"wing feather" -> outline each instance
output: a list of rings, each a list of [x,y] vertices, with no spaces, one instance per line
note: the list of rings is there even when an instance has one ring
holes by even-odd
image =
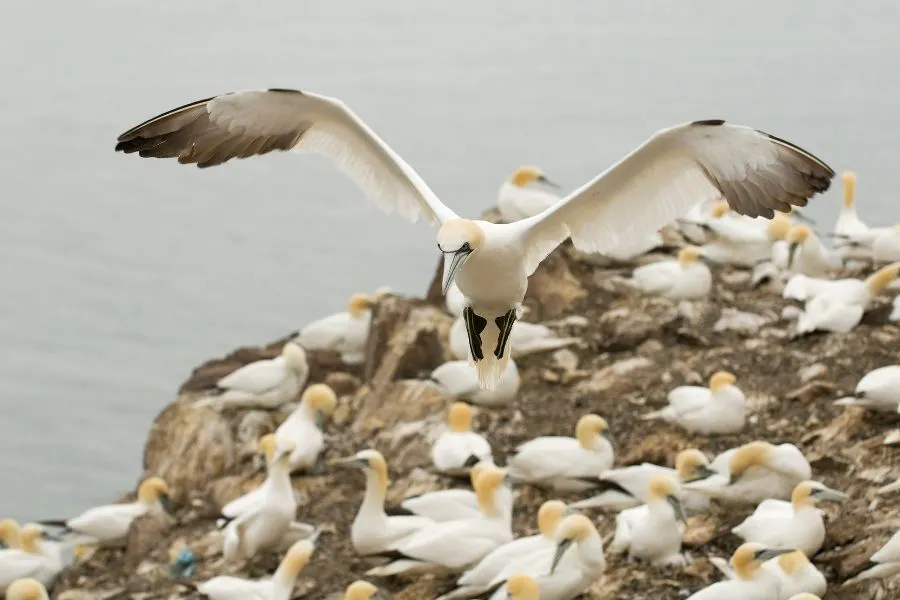
[[[190,103],[152,118],[119,136],[116,150],[145,157],[176,158],[183,164],[195,164],[201,168],[220,165],[234,158],[246,158],[275,151],[294,150],[318,154],[331,160],[386,212],[396,212],[414,222],[423,214],[431,221],[445,222],[458,216],[443,204],[413,169],[348,108],[339,100],[296,90],[271,89],[233,92]]]
[[[661,131],[613,166],[554,206],[533,217],[521,221],[526,241],[529,274],[560,243],[570,236],[576,248],[590,252],[629,252],[648,235],[686,212],[700,199],[718,194],[725,198],[735,213],[771,218],[776,210],[787,212],[792,205],[805,206],[809,198],[828,189],[835,174],[829,166],[803,149],[767,133],[717,120],[685,124]]]

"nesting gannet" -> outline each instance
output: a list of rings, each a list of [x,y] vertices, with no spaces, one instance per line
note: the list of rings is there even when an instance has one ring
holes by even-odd
[[[514,358],[508,361],[505,373],[497,386],[494,390],[482,390],[478,384],[477,375],[466,360],[456,360],[446,362],[435,369],[430,375],[430,379],[447,392],[457,398],[485,407],[497,407],[509,405],[517,395],[520,384],[520,377]]]
[[[568,510],[563,502],[556,500],[550,500],[541,505],[537,517],[539,534],[518,538],[495,549],[489,553],[476,565],[464,573],[457,581],[458,588],[443,596],[437,600],[449,600],[457,598],[471,598],[480,595],[496,586],[498,576],[516,559],[544,549],[555,549],[555,540],[554,536],[557,526]]]
[[[733,529],[732,533],[746,541],[761,543],[770,546],[787,547],[799,550],[811,557],[820,549],[825,539],[825,526],[821,511],[816,506],[819,501],[843,501],[847,499],[846,494],[829,488],[821,483],[813,481],[804,481],[797,485],[792,493],[790,502],[776,499],[768,499],[759,504],[754,513]]]
[[[376,292],[375,294],[355,293],[349,299],[347,311],[330,315],[310,323],[302,328],[294,340],[307,350],[332,350],[340,353],[342,361],[349,366],[364,363],[366,345],[368,338],[372,314],[371,309],[378,301],[383,292]]]
[[[205,168],[236,158],[289,149],[319,153],[337,163],[384,211],[396,211],[412,221],[422,215],[441,224],[436,243],[446,257],[443,289],[456,280],[467,299],[464,317],[481,386],[494,388],[504,370],[510,333],[520,311],[530,274],[561,243],[570,237],[577,249],[587,252],[629,251],[631,246],[688,210],[699,199],[719,192],[737,213],[772,218],[775,209],[786,210],[792,205],[805,205],[810,197],[829,188],[834,171],[811,153],[772,135],[718,119],[697,121],[662,130],[613,166],[539,214],[507,225],[464,219],[442,203],[416,172],[340,100],[297,90],[273,89],[227,93],[187,104],[146,121],[118,136],[116,150],[148,157],[173,158]]]
[[[648,463],[607,470],[602,473],[599,479],[599,493],[592,497],[572,504],[573,509],[601,507],[616,511],[638,506],[648,501],[648,486],[652,478],[659,475],[667,475],[675,477],[682,482],[700,480],[716,473],[710,469],[708,458],[698,449],[687,449],[677,453],[675,469]],[[689,515],[707,511],[709,504],[709,498],[702,494],[681,489],[680,499],[685,510]]]
[[[136,502],[106,505],[92,508],[75,517],[65,520],[44,520],[38,522],[44,525],[62,527],[66,533],[72,534],[70,543],[110,546],[124,546],[127,534],[133,520],[149,512],[167,512],[171,510],[168,487],[160,477],[152,477],[143,481],[138,487],[138,497]]]
[[[357,580],[349,585],[345,591],[344,600],[385,600],[389,597],[383,593],[380,589],[368,582],[361,580]]]
[[[0,520],[0,545],[0,549],[20,548],[19,539],[20,525],[13,519],[9,518]]]
[[[481,513],[476,493],[472,490],[462,489],[450,489],[430,492],[417,496],[406,498],[401,504],[401,508],[409,513],[429,518],[435,521],[446,521],[478,517]],[[498,502],[502,510],[511,517],[514,498],[511,487],[505,481],[498,489]],[[470,478],[473,486],[476,479],[483,468],[493,463],[489,461],[482,461],[471,468]]]
[[[827,582],[823,574],[813,565],[802,551],[798,550],[780,555],[776,558],[763,563],[762,569],[769,572],[777,582],[779,591],[778,600],[792,600],[800,595],[812,593],[820,595],[824,594],[827,588]],[[720,558],[711,556],[710,560],[728,579],[736,579],[735,574],[731,569],[727,562]]]
[[[716,195],[702,201],[694,203],[682,216],[675,219],[676,228],[689,243],[700,246],[708,242],[712,234],[708,224],[711,219],[719,218],[728,212],[728,201],[720,201]]]
[[[596,414],[587,414],[580,418],[576,427],[575,437],[551,436],[538,437],[522,444],[506,459],[511,479],[550,487],[563,491],[585,490],[596,486],[599,476],[613,465],[614,453],[610,432],[606,420]]]
[[[884,579],[900,572],[900,531],[898,531],[877,551],[869,558],[870,566],[866,569],[854,577],[846,581],[843,585],[848,586],[854,585],[864,580],[871,579]]]
[[[712,277],[709,269],[706,264],[699,260],[701,252],[695,247],[685,247],[680,250],[676,260],[664,260],[638,267],[633,271],[628,283],[644,293],[662,295],[675,300],[689,300],[702,298],[708,296],[712,283]]]
[[[680,493],[678,482],[670,475],[658,475],[653,477],[648,485],[647,503],[637,507],[625,509],[617,515],[615,534],[609,549],[611,553],[617,554],[627,552],[631,558],[647,561],[657,565],[685,566],[687,559],[680,552],[687,517],[679,497]]]
[[[558,196],[540,189],[531,184],[541,184],[555,188],[561,187],[549,180],[539,168],[532,166],[523,166],[516,169],[508,180],[500,187],[498,197],[498,209],[504,221],[511,223],[528,217],[532,217],[551,207],[562,199]]]
[[[511,334],[509,343],[511,356],[510,360],[536,353],[550,351],[572,345],[580,341],[578,337],[560,337],[547,326],[518,320]],[[451,352],[457,359],[469,360],[470,350],[465,324],[463,318],[459,317],[451,325],[449,336]]]
[[[583,515],[576,514],[568,516],[559,523],[555,536],[556,544],[549,570],[543,572],[538,581],[541,588],[541,598],[548,600],[561,600],[575,597],[587,590],[602,575],[606,565],[602,539],[591,521]]]
[[[351,540],[356,551],[362,555],[372,554],[385,551],[393,544],[411,535],[423,527],[433,524],[433,520],[419,516],[387,516],[384,510],[384,501],[389,481],[386,461],[380,452],[368,448],[352,456],[336,460],[335,465],[361,469],[365,473],[366,479],[365,495],[351,528]]]
[[[484,465],[475,480],[475,490],[482,514],[474,518],[440,522],[427,525],[408,537],[392,544],[386,554],[394,560],[386,565],[370,569],[366,574],[370,576],[389,576],[404,572],[434,569],[460,571],[474,565],[491,551],[512,540],[510,521],[499,501],[498,491],[506,476],[506,471],[492,465]]]
[[[796,225],[788,232],[786,240],[788,244],[788,270],[793,273],[799,273],[813,277],[825,277],[841,268],[841,261],[837,256],[833,255],[825,248],[812,230],[804,225]]]
[[[870,228],[858,217],[855,202],[855,190],[857,179],[856,174],[851,171],[844,171],[841,176],[844,184],[843,203],[838,217],[833,230],[836,235],[849,236],[865,233]]]
[[[196,585],[197,591],[213,600],[289,600],[299,574],[308,564],[315,549],[314,543],[309,540],[302,540],[294,543],[286,553],[275,573],[269,578],[253,580],[230,576],[218,576]]]
[[[744,600],[780,600],[778,579],[770,570],[761,568],[763,564],[770,559],[792,551],[793,549],[771,548],[755,543],[744,543],[733,554],[730,563],[735,578],[715,583],[691,595],[687,600],[723,600],[732,598]]]
[[[702,256],[718,263],[746,267],[751,267],[762,261],[768,261],[772,259],[774,245],[778,242],[785,240],[792,223],[788,216],[779,212],[769,221],[761,221],[766,225],[761,227],[759,221],[745,217],[712,219],[708,225],[712,233],[712,239],[701,247],[700,252]]]
[[[286,342],[280,355],[274,358],[261,360],[245,365],[216,382],[217,395],[197,402],[196,406],[216,406],[221,408],[250,407],[273,409],[293,400],[305,385],[309,372],[306,354],[302,347],[293,342]]]
[[[22,527],[18,534],[19,548],[11,548],[0,550],[0,594],[17,579],[24,578],[34,578],[45,586],[51,585],[63,567],[62,557],[58,546],[52,545],[43,539],[46,535],[42,526],[34,523],[29,523]]]
[[[40,582],[33,578],[22,578],[12,582],[6,590],[6,600],[50,600],[45,587]]]
[[[857,406],[877,411],[888,412],[896,412],[900,403],[900,365],[890,365],[874,369],[866,374],[857,384],[854,395],[836,400],[834,404],[844,406]]]
[[[718,371],[710,377],[708,388],[699,386],[680,386],[670,391],[667,397],[668,404],[664,409],[652,412],[642,417],[644,419],[659,419],[676,424],[690,432],[705,435],[720,435],[737,433],[743,429],[746,419],[746,404],[744,394],[735,384],[735,375],[725,371]]]
[[[874,239],[872,246],[872,258],[875,263],[895,262],[900,260],[900,222],[882,232]]]
[[[494,462],[489,442],[481,435],[472,431],[472,409],[470,405],[464,402],[456,402],[449,408],[447,422],[447,429],[438,436],[431,448],[431,460],[438,471],[444,473],[452,475],[467,475],[472,466],[482,461]]]
[[[333,390],[326,384],[318,383],[310,386],[304,391],[299,405],[277,429],[275,433],[276,444],[283,447],[289,445],[293,448],[288,458],[291,471],[311,469],[317,462],[320,453],[324,446],[324,436],[322,429],[327,419],[336,408],[337,398]]]
[[[235,517],[231,517],[224,529],[223,556],[227,562],[237,562],[250,559],[259,553],[280,548],[286,535],[292,532],[297,503],[290,477],[290,457],[293,451],[293,440],[283,440],[279,443],[277,439],[265,435],[260,442],[263,451],[271,455],[271,460],[266,461],[268,474],[266,480],[249,502],[245,502]],[[274,452],[271,448],[273,441],[275,446]]]
[[[796,485],[812,477],[811,467],[799,449],[792,444],[785,443],[776,446],[764,441],[756,441],[725,451],[713,460],[710,467],[718,473],[696,481],[684,483],[684,488],[705,494],[718,501],[736,504],[757,504],[768,498],[789,499]]]

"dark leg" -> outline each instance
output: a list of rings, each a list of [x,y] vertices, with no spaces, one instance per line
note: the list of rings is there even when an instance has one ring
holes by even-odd
[[[514,308],[508,311],[505,315],[496,318],[495,322],[500,332],[497,346],[494,352],[495,356],[499,359],[503,357],[503,350],[510,335],[513,325],[516,320],[516,309]]]
[[[471,307],[466,307],[463,312],[463,316],[467,331],[470,349],[473,357],[476,361],[483,359],[481,335],[485,328],[487,323],[486,319],[474,313]]]

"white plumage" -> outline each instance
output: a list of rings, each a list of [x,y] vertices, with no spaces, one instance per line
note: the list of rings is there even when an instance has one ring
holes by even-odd
[[[557,185],[549,181],[541,170],[532,166],[523,166],[515,170],[508,181],[504,182],[501,186],[498,193],[498,208],[502,218],[508,223],[536,215],[560,201],[560,197],[545,190],[539,188],[534,184],[542,184],[557,187]]]
[[[805,554],[799,551],[790,552],[769,560],[762,565],[761,569],[778,583],[778,600],[810,600],[806,598],[794,598],[799,594],[814,594],[818,596],[823,596],[827,589],[827,582],[824,575],[810,562]],[[710,562],[729,579],[735,579],[735,574],[725,560],[717,557],[711,557]]]
[[[868,579],[884,579],[892,576],[900,572],[900,531],[898,531],[877,551],[870,558],[870,562],[877,564],[863,571],[854,577],[845,582],[843,586],[849,586],[854,585],[860,581]]]
[[[438,471],[452,475],[458,475],[467,474],[472,467],[482,461],[494,462],[489,442],[481,435],[471,431],[472,415],[471,407],[467,403],[457,402],[451,406],[448,416],[448,428],[437,437],[431,449],[431,460]]]
[[[627,552],[631,558],[648,561],[656,565],[684,566],[688,560],[680,553],[686,518],[680,499],[680,489],[675,478],[668,475],[658,475],[653,477],[648,485],[648,499],[646,504],[621,511],[616,517],[616,526],[614,538],[610,546],[610,552],[615,553]]]
[[[290,548],[272,577],[258,580],[251,580],[230,576],[218,576],[203,582],[197,585],[197,591],[213,600],[290,600],[298,574],[307,565],[314,550],[313,540],[303,540],[294,543]]]
[[[738,433],[744,428],[746,417],[746,401],[743,393],[735,384],[735,377],[730,373],[721,370],[710,377],[709,387],[691,386],[680,386],[670,391],[667,397],[668,404],[664,409],[646,414],[643,419],[659,419],[676,424],[690,432],[705,435],[720,435]]]
[[[900,403],[900,365],[890,365],[874,369],[861,378],[856,387],[854,395],[836,400],[834,404],[846,406],[859,406],[876,411],[891,412],[896,412]]]
[[[44,586],[50,586],[63,568],[63,564],[59,545],[43,540],[44,530],[39,524],[26,524],[19,533],[20,548],[4,549],[0,550],[0,594],[5,593],[10,585],[18,579],[27,578],[33,578]]]
[[[332,350],[341,354],[341,358],[345,364],[354,365],[363,363],[365,358],[365,350],[371,323],[371,307],[376,303],[383,292],[379,291],[375,295],[361,294],[353,294],[348,303],[348,310],[321,318],[303,327],[294,340],[307,350]]]
[[[479,386],[476,373],[471,367],[467,360],[456,360],[443,363],[432,372],[430,378],[449,394],[457,398],[485,407],[499,407],[508,405],[514,400],[518,392],[520,384],[520,378],[516,362],[511,358],[499,383],[494,390],[482,390]],[[514,331],[519,331],[520,325]]]
[[[639,267],[633,271],[629,284],[645,293],[665,296],[674,300],[691,300],[703,298],[709,295],[712,284],[712,277],[709,268],[699,258],[699,253],[696,248],[690,247],[680,250],[677,260],[664,260]]]
[[[326,419],[333,413],[338,401],[333,390],[325,384],[318,383],[310,386],[304,392],[299,405],[275,431],[276,444],[282,448],[291,448],[288,460],[290,470],[309,470],[315,465],[325,444],[323,429]]]
[[[221,379],[217,383],[218,395],[196,402],[197,406],[216,406],[221,408],[238,407],[277,408],[295,398],[305,385],[309,371],[305,350],[295,343],[287,342],[280,355],[274,358],[261,360],[245,365]]]

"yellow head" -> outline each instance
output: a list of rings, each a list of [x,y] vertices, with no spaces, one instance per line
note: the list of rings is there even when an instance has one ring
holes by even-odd
[[[573,544],[582,542],[589,538],[597,535],[597,531],[590,519],[580,514],[574,514],[566,517],[560,522],[555,533],[555,537],[557,545],[551,566],[550,573],[554,572],[556,567],[566,552]]]
[[[806,567],[810,563],[804,552],[800,550],[794,551],[783,554],[777,558],[777,562],[782,571],[789,576]]]
[[[844,196],[843,203],[846,208],[853,208],[855,203],[855,189],[857,177],[855,173],[851,171],[845,171],[842,175],[844,183]]]
[[[12,519],[9,518],[0,520],[0,539],[7,548],[16,548],[20,547],[19,537],[20,527],[18,523]]]
[[[700,249],[693,246],[688,246],[683,248],[678,252],[677,259],[679,263],[686,266],[697,262],[701,255]]]
[[[138,488],[138,498],[141,503],[148,505],[154,505],[158,502],[165,504],[168,502],[169,490],[167,485],[163,479],[159,477],[150,477],[142,482]]]
[[[882,268],[873,274],[866,280],[865,285],[870,294],[877,294],[889,285],[900,276],[900,262],[893,263]]]
[[[308,369],[308,365],[305,351],[301,346],[293,342],[288,342],[284,345],[281,353],[285,360],[285,363],[289,369],[295,372],[301,372]]]
[[[719,371],[712,375],[709,380],[709,389],[714,393],[722,391],[727,387],[734,384],[736,380],[734,375],[726,371]]]
[[[371,600],[378,592],[378,588],[375,586],[363,580],[358,580],[349,585],[345,593],[344,600]]]
[[[785,549],[769,548],[761,544],[755,543],[744,543],[735,552],[731,558],[731,566],[737,578],[741,580],[752,580],[757,575],[762,564],[770,559],[793,551],[793,549]]]
[[[518,600],[539,600],[540,594],[540,590],[538,585],[532,577],[522,573],[518,573],[510,577],[507,582],[507,591],[508,597]]]
[[[475,487],[475,482],[482,472],[487,466],[493,465],[492,461],[486,460],[482,460],[477,463],[471,467],[470,472],[470,482],[473,488]]]
[[[754,441],[738,448],[731,458],[729,464],[729,470],[732,482],[734,482],[742,476],[751,468],[766,465],[772,454],[774,447],[770,443],[762,441]]]
[[[448,414],[448,424],[451,431],[456,432],[467,432],[471,430],[472,418],[472,409],[467,403],[461,402],[456,402],[451,407]]]
[[[506,476],[506,471],[494,465],[486,464],[481,470],[474,482],[475,493],[480,509],[486,516],[491,517],[496,516],[498,512],[498,508],[496,500],[496,492],[498,488],[503,482]]]
[[[800,509],[804,507],[813,506],[820,501],[832,501],[841,502],[847,499],[846,494],[829,488],[821,483],[814,481],[803,481],[796,486],[792,492],[791,499],[792,506],[796,510]]]
[[[672,476],[662,474],[652,477],[648,484],[648,502],[664,502],[670,505],[676,518],[682,522],[687,522],[687,517],[680,499],[680,487],[678,483]]]
[[[677,454],[675,464],[676,475],[683,481],[688,482],[694,480],[705,478],[709,474],[708,461],[707,457],[698,449],[686,449]]]
[[[711,216],[717,219],[722,217],[730,211],[730,208],[727,201],[723,200],[719,200],[713,205],[711,209]]]
[[[382,493],[385,492],[389,484],[388,471],[386,462],[382,454],[376,450],[372,449],[366,449],[352,456],[336,460],[334,464],[341,466],[354,467],[359,468],[374,476],[376,484]]]
[[[334,412],[337,402],[337,397],[333,390],[327,385],[323,383],[318,383],[309,386],[304,392],[301,399],[301,403],[305,405],[310,415],[320,427],[324,425],[325,419]]]
[[[296,542],[291,546],[285,555],[278,569],[276,577],[283,581],[290,582],[295,581],[300,572],[309,564],[312,555],[315,549],[314,544],[310,541],[305,539]]]
[[[354,293],[350,298],[348,304],[348,313],[354,318],[361,318],[366,312],[370,310],[376,301],[376,298],[368,294],[362,293]]]
[[[610,435],[607,421],[603,418],[595,414],[586,414],[579,419],[576,428],[576,437],[582,447],[586,449],[593,449],[593,446],[598,436],[610,437]]]
[[[471,256],[476,254],[484,247],[485,239],[483,230],[473,221],[466,219],[453,219],[444,223],[439,230],[437,236],[438,249],[444,254],[445,268],[443,286],[443,292],[446,296],[447,291],[461,268]]]
[[[539,529],[542,535],[548,538],[552,538],[557,526],[568,509],[564,502],[557,500],[550,500],[543,503],[539,509],[537,519]]]
[[[792,224],[789,218],[783,214],[776,212],[774,216],[767,225],[766,231],[770,240],[785,240],[792,225]]]
[[[25,578],[16,580],[10,584],[6,591],[6,600],[46,600],[48,597],[46,590],[40,582],[32,578]]]
[[[274,433],[270,433],[261,437],[258,443],[259,452],[265,456],[267,463],[271,463],[274,459],[277,447],[276,437]]]
[[[787,235],[787,242],[791,244],[803,244],[809,239],[812,233],[810,229],[803,225],[796,225],[790,229]]]
[[[541,180],[545,178],[543,172],[538,167],[532,166],[521,166],[514,171],[509,180],[510,183],[518,187],[523,187],[533,182]]]
[[[19,540],[20,548],[26,552],[34,554],[39,554],[41,550],[40,547],[40,541],[44,534],[44,529],[41,525],[33,523],[29,523],[22,527],[19,533]]]

